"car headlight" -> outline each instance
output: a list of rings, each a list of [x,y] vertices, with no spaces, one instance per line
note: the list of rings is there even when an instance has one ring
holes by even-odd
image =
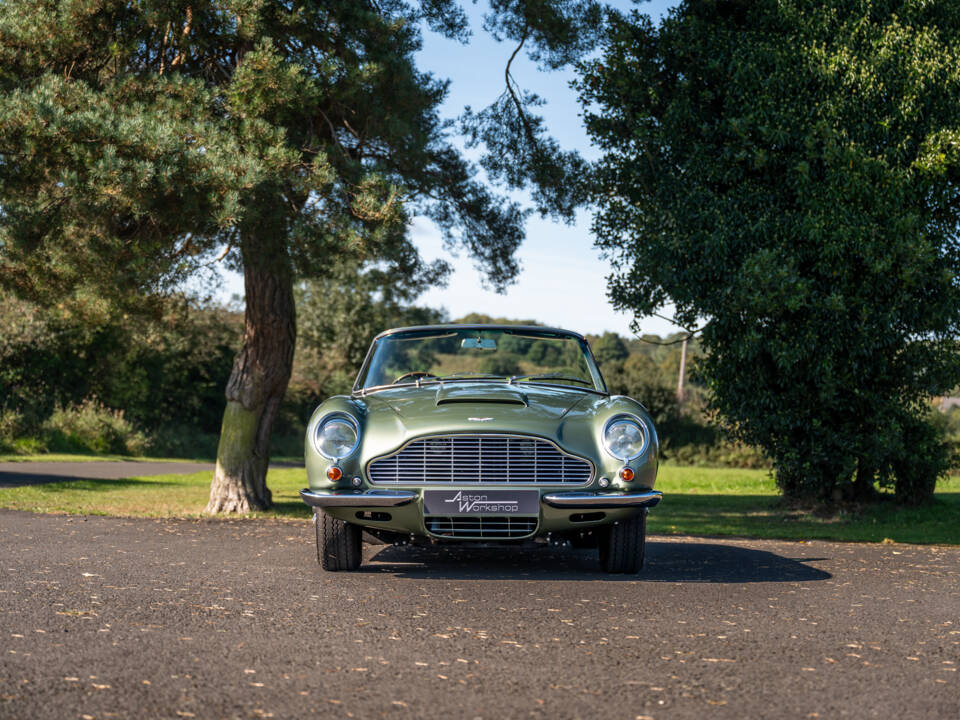
[[[314,432],[314,445],[318,452],[329,459],[339,460],[352,454],[358,444],[359,437],[357,423],[347,415],[333,415],[321,421],[317,426]]]
[[[648,441],[649,433],[644,423],[638,419],[630,416],[621,416],[610,419],[604,428],[603,435],[603,443],[607,451],[619,460],[628,461],[639,456],[645,451]]]

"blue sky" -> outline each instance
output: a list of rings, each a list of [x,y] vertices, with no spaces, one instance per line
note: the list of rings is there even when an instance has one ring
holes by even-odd
[[[473,311],[500,317],[529,319],[581,332],[615,331],[630,337],[631,316],[614,312],[605,295],[610,265],[599,257],[590,232],[591,213],[581,212],[572,227],[532,215],[527,224],[527,237],[519,252],[522,273],[503,295],[483,287],[481,275],[465,252],[452,258],[442,245],[440,234],[428,219],[416,217],[411,228],[412,237],[427,260],[442,257],[450,261],[454,269],[446,288],[435,288],[422,295],[417,303],[446,309],[453,319]],[[478,110],[495,100],[503,90],[503,70],[513,47],[510,43],[498,43],[483,31],[481,24],[486,2],[464,2],[474,34],[467,46],[427,32],[418,59],[421,69],[451,80],[449,95],[441,111],[445,117],[457,117],[467,104]],[[543,73],[521,55],[513,64],[513,75],[521,87],[538,93],[549,102],[541,109],[551,133],[566,148],[574,148],[590,159],[597,156],[584,131],[576,96],[568,83],[575,77],[572,72]],[[659,19],[677,0],[655,0],[638,4],[639,10]],[[665,335],[678,329],[658,318],[640,319],[641,331]],[[232,294],[242,294],[242,278],[227,277],[224,290],[227,298]],[[618,0],[608,3],[625,11],[635,5],[628,0]]]
[[[519,251],[522,273],[503,295],[485,289],[471,260],[463,254],[453,260],[454,272],[447,287],[429,290],[419,302],[436,307],[445,307],[454,318],[472,311],[502,317],[530,319],[582,332],[613,331],[629,337],[632,316],[615,312],[606,297],[607,277],[611,269],[594,247],[590,231],[591,213],[581,212],[572,227],[531,216],[527,226],[527,239]],[[475,34],[467,47],[434,35],[427,35],[419,59],[422,68],[451,80],[450,93],[443,110],[446,115],[456,116],[466,104],[479,109],[496,99],[503,90],[503,69],[514,46],[495,41],[480,28],[484,3],[467,6]],[[597,157],[583,128],[576,96],[569,86],[573,72],[540,72],[533,63],[519,57],[512,69],[519,86],[536,92],[549,101],[542,111],[552,135],[566,148],[576,148],[587,158]],[[426,219],[417,219],[412,229],[414,238],[425,258],[447,257],[439,234]],[[660,318],[640,319],[641,331],[663,334],[678,330]],[[656,1],[638,4],[640,10],[657,18],[677,2]],[[622,0],[610,4],[626,11],[633,3]]]

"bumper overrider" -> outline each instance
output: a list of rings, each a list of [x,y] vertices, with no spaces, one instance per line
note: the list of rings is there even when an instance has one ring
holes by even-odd
[[[579,491],[550,492],[541,496],[541,503],[554,508],[569,509],[601,509],[652,508],[661,502],[662,492],[654,490],[644,490],[635,492],[607,492],[603,493]],[[325,491],[302,489],[299,496],[311,507],[344,507],[360,509],[404,506],[414,501],[419,497],[419,492],[407,490],[339,490]]]

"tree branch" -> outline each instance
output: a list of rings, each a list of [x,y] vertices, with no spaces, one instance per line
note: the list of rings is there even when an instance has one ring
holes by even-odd
[[[327,125],[330,131],[332,141],[334,142],[344,156],[347,156],[346,149],[340,141],[337,131],[331,120],[323,110],[318,108],[317,112]]]
[[[163,33],[160,54],[160,68],[158,74],[162,76],[165,70],[165,58],[167,43],[167,37],[171,29],[171,25],[168,21]]]
[[[181,34],[180,43],[182,44],[191,30],[193,18],[192,8],[189,6],[186,7],[186,24]],[[184,54],[181,48],[178,46],[177,55],[171,62],[171,67],[174,67],[182,63],[184,59]]]
[[[668,346],[682,343],[693,338],[697,334],[701,332],[707,325],[704,325],[699,328],[693,329],[688,328],[677,322],[675,318],[669,318],[658,313],[651,313],[652,316],[662,319],[686,331],[687,334],[680,338],[672,341],[658,341],[646,339],[637,335],[635,339],[649,344],[663,346]]]
[[[662,346],[669,346],[682,343],[694,337],[694,333],[690,333],[674,341],[657,341],[644,338],[636,335],[635,339],[648,344]]]
[[[514,60],[524,45],[529,35],[529,27],[525,26],[524,33],[519,44],[514,50],[507,62],[504,73],[506,89],[510,96],[515,107],[528,139],[531,145],[536,145],[536,136],[526,116],[521,102],[513,88],[514,82],[510,73],[510,69]]]

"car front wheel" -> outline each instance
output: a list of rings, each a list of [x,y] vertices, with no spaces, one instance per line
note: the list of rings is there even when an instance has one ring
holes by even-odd
[[[619,522],[606,528],[599,540],[599,557],[601,566],[604,571],[610,573],[626,573],[633,574],[638,573],[643,566],[645,550],[645,534],[646,508],[628,520]]]
[[[317,510],[314,517],[317,543],[317,560],[325,571],[337,571],[356,570],[362,563],[362,530],[359,526],[331,517],[327,513]]]

